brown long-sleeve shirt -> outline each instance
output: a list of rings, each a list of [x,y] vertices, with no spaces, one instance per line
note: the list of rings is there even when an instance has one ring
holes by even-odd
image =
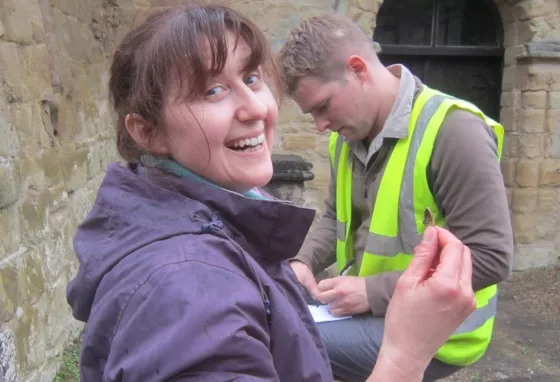
[[[497,156],[496,138],[491,128],[474,114],[456,109],[448,114],[439,131],[427,171],[428,184],[442,213],[445,217],[448,229],[471,249],[473,265],[473,290],[479,290],[506,279],[510,274],[513,251],[513,235],[505,188]],[[381,133],[366,147],[362,142],[352,144],[349,160],[353,161],[352,207],[353,225],[352,229],[356,232],[354,246],[356,265],[360,266],[369,229],[373,207],[385,165],[396,140],[408,136],[408,123],[414,100],[423,84],[404,67],[395,65],[388,68],[401,79],[398,97]],[[335,191],[336,181],[331,170],[329,194],[325,202],[325,210],[315,229],[308,236],[295,260],[303,261],[316,274],[335,262],[336,232]],[[366,287],[372,313],[377,316],[384,316],[401,272],[389,272],[366,277]]]

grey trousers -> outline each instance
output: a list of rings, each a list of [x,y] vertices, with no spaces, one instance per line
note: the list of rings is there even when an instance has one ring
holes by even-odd
[[[347,382],[363,382],[370,375],[377,358],[382,340],[384,324],[384,319],[373,316],[369,314],[365,314],[347,319],[337,321],[323,322],[316,324],[327,349],[333,373],[335,379]],[[432,381],[446,377],[458,371],[460,367],[448,365],[433,359],[426,370],[423,381]]]

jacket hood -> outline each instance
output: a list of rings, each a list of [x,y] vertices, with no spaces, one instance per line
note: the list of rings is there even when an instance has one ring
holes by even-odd
[[[93,208],[79,227],[74,238],[74,249],[80,264],[78,274],[67,286],[67,298],[76,319],[87,322],[101,279],[120,261],[144,246],[179,235],[212,233],[210,227],[215,224],[225,226],[235,240],[242,240],[241,244],[257,260],[279,261],[295,257],[305,239],[314,217],[315,211],[271,198],[264,200],[254,199],[191,179],[180,178],[156,169],[137,166],[127,168],[115,163],[110,165],[100,186]]]

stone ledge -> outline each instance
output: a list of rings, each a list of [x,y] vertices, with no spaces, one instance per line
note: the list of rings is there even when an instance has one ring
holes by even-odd
[[[537,59],[551,61],[560,61],[560,41],[538,41],[536,42],[530,42],[523,45],[523,50],[520,54],[516,55],[516,59],[519,61],[530,59]]]
[[[313,166],[312,163],[305,161],[301,156],[292,154],[272,154],[273,174],[271,182],[277,182],[279,181],[287,183],[292,182],[303,182],[313,180],[315,176],[310,170]]]

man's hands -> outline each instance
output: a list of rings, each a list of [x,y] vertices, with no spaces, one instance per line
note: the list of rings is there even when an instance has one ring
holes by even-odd
[[[311,271],[303,262],[293,260],[290,264],[299,282],[309,291],[313,298],[323,303],[328,304],[333,315],[351,315],[365,312],[370,309],[369,302],[367,298],[366,289],[365,278],[350,276],[340,276],[322,280],[318,285]]]
[[[323,280],[318,285],[320,292],[317,299],[322,302],[329,305],[330,312],[336,316],[360,314],[365,312],[370,309],[369,301],[367,297],[366,288],[366,279],[362,277],[348,276],[339,276]]]

